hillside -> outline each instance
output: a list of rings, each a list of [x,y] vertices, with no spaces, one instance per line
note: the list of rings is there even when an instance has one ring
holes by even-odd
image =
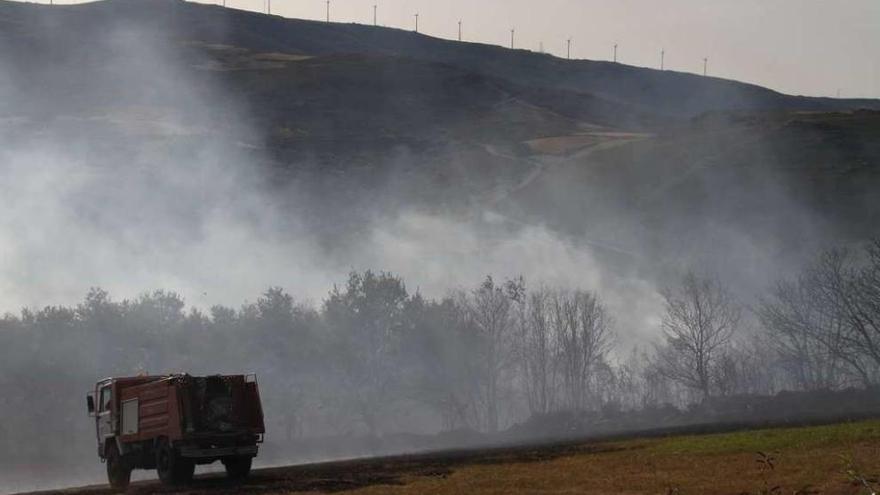
[[[722,269],[738,283],[761,277],[760,259],[776,258],[774,269],[786,269],[816,250],[835,242],[855,242],[880,233],[880,202],[876,193],[880,178],[880,113],[870,111],[830,113],[783,113],[756,115],[709,115],[685,128],[620,147],[587,154],[575,150],[553,158],[553,169],[510,198],[507,204],[523,222],[546,220],[558,230],[589,237],[611,233],[621,245],[639,246],[639,256],[667,253],[669,259],[691,259]],[[711,254],[725,252],[723,260]]]
[[[174,0],[108,0],[75,6],[53,6],[0,1],[0,54],[5,78],[0,81],[13,95],[0,100],[0,121],[5,136],[69,143],[67,149],[86,150],[90,166],[109,173],[121,166],[147,170],[162,155],[197,161],[209,147],[211,156],[233,157],[283,194],[280,202],[327,241],[356,239],[374,218],[412,208],[450,213],[467,220],[486,210],[502,215],[507,229],[525,224],[547,226],[561,237],[609,252],[613,263],[642,259],[657,267],[692,256],[711,264],[734,248],[740,261],[758,256],[763,267],[779,258],[800,259],[836,235],[853,242],[877,232],[878,149],[880,101],[797,97],[738,82],[587,60],[568,61],[541,54],[486,45],[452,42],[402,30],[290,19]]]
[[[523,50],[510,50],[496,46],[448,41],[402,30],[351,24],[342,24],[290,19],[174,0],[107,0],[83,6],[53,9],[48,15],[42,6],[20,6],[6,1],[0,12],[11,31],[25,26],[37,16],[49,15],[47,20],[40,21],[69,27],[51,34],[53,44],[63,44],[65,40],[83,33],[96,33],[109,24],[123,22],[135,23],[157,34],[173,32],[186,39],[233,46],[260,52],[281,52],[310,55],[351,54],[395,56],[453,65],[472,71],[504,78],[523,85],[589,93],[614,102],[624,102],[647,111],[668,116],[688,117],[712,110],[765,110],[769,109],[810,110],[848,109],[865,107],[880,108],[876,101],[797,97],[782,94],[754,85],[688,74],[639,68],[621,64],[585,60],[569,61]]]

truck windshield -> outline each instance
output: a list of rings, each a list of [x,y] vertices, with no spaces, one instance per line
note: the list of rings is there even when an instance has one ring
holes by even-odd
[[[112,390],[110,386],[106,386],[101,389],[100,398],[100,407],[99,412],[109,411],[111,406],[112,400]]]

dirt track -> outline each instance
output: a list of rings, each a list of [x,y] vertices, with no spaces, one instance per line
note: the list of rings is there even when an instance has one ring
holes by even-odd
[[[376,485],[403,485],[405,477],[446,477],[459,466],[479,464],[503,464],[513,462],[543,461],[578,453],[611,451],[617,449],[609,445],[596,444],[586,445],[568,445],[536,447],[520,447],[471,451],[461,451],[333,462],[255,470],[247,481],[232,483],[221,474],[209,474],[197,477],[192,484],[178,487],[166,487],[155,481],[136,482],[129,487],[128,494],[176,493],[197,494],[208,493],[212,495],[237,493],[264,494],[299,492],[317,492],[332,493]],[[96,495],[116,493],[107,486],[91,486],[51,491],[32,492],[28,495],[64,494],[69,495]]]

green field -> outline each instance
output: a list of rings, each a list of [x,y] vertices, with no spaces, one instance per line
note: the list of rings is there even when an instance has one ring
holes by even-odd
[[[356,493],[422,494],[588,493],[667,494],[868,494],[877,491],[877,476],[880,472],[880,420],[826,426],[759,430],[732,433],[611,442],[580,447],[551,458],[517,459],[495,462],[476,462],[458,467],[443,475],[412,474],[403,478],[398,486],[372,486],[360,489]]]

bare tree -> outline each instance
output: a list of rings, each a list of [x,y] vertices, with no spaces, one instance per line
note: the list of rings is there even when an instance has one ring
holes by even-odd
[[[777,379],[780,375],[778,355],[773,346],[768,344],[765,336],[754,332],[742,335],[747,332],[741,332],[739,336],[733,339],[730,345],[725,348],[718,359],[718,364],[713,367],[713,381],[716,393],[723,396],[738,394],[770,394],[778,390]]]
[[[527,298],[527,302],[521,309],[518,347],[518,358],[520,363],[522,384],[530,414],[543,414],[551,411],[556,404],[556,384],[555,345],[549,310],[551,295],[547,289],[542,288],[530,293]]]
[[[842,348],[842,339],[845,322],[840,312],[828,303],[834,292],[823,296],[818,290],[816,276],[802,276],[794,281],[780,281],[768,297],[760,302],[757,313],[783,368],[790,376],[795,386],[805,390],[828,389],[840,386],[841,359],[845,354]]]
[[[584,409],[590,393],[590,384],[597,367],[603,362],[610,349],[611,341],[610,318],[597,296],[592,293],[578,290],[571,292],[556,292],[552,299],[552,322],[555,330],[561,379],[567,407],[571,409]]]
[[[580,290],[555,290],[541,289],[529,294],[524,305],[519,306],[519,328],[517,346],[521,386],[531,414],[545,413],[561,408],[577,410],[586,408],[592,399],[596,399],[596,407],[605,398],[613,395],[614,370],[605,363],[613,340],[611,317],[596,294]]]
[[[658,349],[659,369],[666,377],[700,393],[704,400],[711,396],[713,371],[739,325],[742,312],[728,291],[717,279],[700,277],[690,272],[675,289],[664,290],[666,313],[661,324],[667,345]]]
[[[880,238],[870,244],[866,250],[867,260],[854,275],[851,288],[848,292],[848,297],[841,299],[845,306],[847,317],[854,330],[853,345],[873,361],[873,368],[880,366]]]
[[[491,277],[487,277],[481,285],[470,293],[459,293],[459,303],[464,310],[468,321],[480,338],[479,344],[483,359],[483,392],[482,397],[485,413],[485,423],[487,431],[491,433],[497,432],[499,427],[499,405],[502,383],[512,363],[515,325],[515,314],[514,305],[523,302],[525,290],[522,278],[507,281],[503,284],[496,284]]]
[[[815,298],[825,310],[843,321],[843,325],[839,333],[821,334],[824,338],[830,336],[840,340],[837,350],[840,359],[844,361],[864,385],[872,385],[876,380],[877,369],[880,365],[880,275],[880,241],[874,241],[867,250],[867,259],[859,265],[845,250],[831,250],[823,253],[819,260],[808,272],[815,294]]]

